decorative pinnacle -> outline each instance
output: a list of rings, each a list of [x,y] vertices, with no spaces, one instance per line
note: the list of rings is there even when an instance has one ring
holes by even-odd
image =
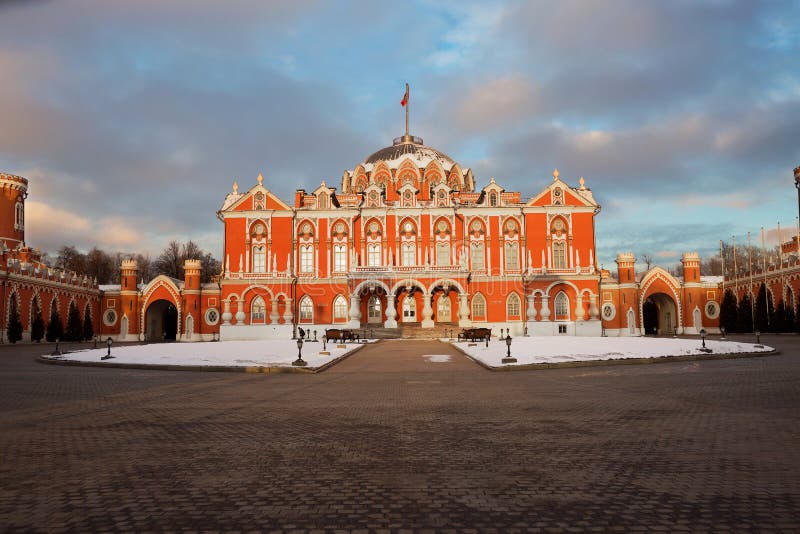
[[[553,175],[554,181],[558,180],[559,176],[559,172],[557,168],[556,168],[553,173]]]
[[[234,180],[233,187],[233,193],[236,194],[238,193],[238,183],[235,181]]]
[[[259,185],[262,185],[263,180],[263,176],[260,172],[257,178],[257,180]]]
[[[585,189],[585,181],[583,177],[581,176],[579,180],[580,189],[583,190]]]

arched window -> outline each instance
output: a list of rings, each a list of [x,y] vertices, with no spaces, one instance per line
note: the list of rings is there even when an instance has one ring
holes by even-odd
[[[471,242],[470,252],[471,270],[476,271],[481,271],[485,269],[485,249],[483,241],[477,242]]]
[[[478,293],[473,296],[472,301],[472,319],[482,318],[486,318],[486,302],[485,297],[480,293]]]
[[[253,248],[252,271],[255,273],[262,273],[266,272],[266,250],[264,246],[255,246]]]
[[[508,296],[506,306],[507,318],[518,317],[520,316],[520,301],[519,297],[516,293],[512,293]]]
[[[401,253],[402,265],[407,266],[413,266],[417,264],[416,255],[416,242],[404,242],[401,246]]]
[[[381,248],[382,248],[380,243],[372,243],[367,245],[367,266],[380,266],[382,262],[381,261]]]
[[[438,242],[435,249],[436,253],[435,257],[436,261],[436,265],[443,266],[450,265],[450,246],[449,242]]]
[[[313,245],[301,245],[300,250],[300,273],[313,273],[314,269],[314,254]]]
[[[552,244],[553,256],[553,268],[558,269],[567,269],[566,252],[566,243],[563,241],[557,241]]]
[[[304,296],[300,301],[299,306],[299,320],[309,322],[313,321],[313,305],[312,301],[308,296]]]
[[[437,307],[437,321],[442,322],[449,322],[452,320],[451,309],[451,302],[449,296],[443,295],[439,297]]]
[[[336,244],[333,248],[333,272],[347,272],[347,244]]]
[[[380,323],[382,319],[382,308],[380,298],[376,295],[374,295],[369,298],[368,303],[368,323]]]
[[[342,295],[338,295],[335,299],[333,305],[333,311],[334,321],[340,321],[347,320],[348,316],[348,307],[346,299]]]
[[[261,296],[256,296],[253,300],[251,304],[251,324],[262,324],[265,322],[266,314],[266,308],[264,300]]]
[[[554,304],[555,320],[569,320],[569,300],[566,294],[562,291],[563,292],[559,292],[555,298]]]
[[[489,206],[490,206],[494,207],[498,205],[498,196],[496,192],[491,192],[489,195]]]
[[[328,196],[323,193],[318,196],[318,205],[319,209],[328,209]]]
[[[18,201],[15,206],[15,229],[24,229],[24,204],[20,201]]]
[[[404,298],[402,306],[403,322],[416,322],[416,303],[413,294],[409,294]]]
[[[515,242],[505,242],[505,268],[509,270],[519,270],[519,247],[518,243],[514,241]]]

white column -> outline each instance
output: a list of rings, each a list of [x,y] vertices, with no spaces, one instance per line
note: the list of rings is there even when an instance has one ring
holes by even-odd
[[[581,294],[577,294],[575,302],[574,315],[575,315],[576,321],[583,320],[584,316],[583,299]]]
[[[361,326],[360,323],[361,314],[360,309],[360,297],[353,293],[350,297],[350,303],[349,318],[350,316],[349,326],[353,328],[358,328]]]
[[[472,326],[471,320],[469,318],[469,310],[468,295],[464,293],[460,293],[458,298],[459,300],[459,327],[467,327]]]
[[[269,317],[270,321],[272,325],[278,324],[280,316],[278,312],[278,298],[274,296],[271,300],[271,309]]]
[[[293,299],[289,298],[285,298],[285,308],[283,316],[284,324],[288,325],[293,323],[294,315],[292,309]]]
[[[550,321],[550,311],[548,303],[549,297],[548,295],[542,295],[542,300],[540,312],[540,316],[542,321]]]
[[[237,311],[235,315],[236,324],[244,324],[245,319],[244,304],[244,300],[237,300]]]
[[[527,302],[527,321],[535,321],[536,313],[534,302],[534,297],[533,293],[526,296]]]
[[[597,320],[598,318],[599,311],[597,303],[598,301],[598,295],[590,295],[590,303],[589,314],[591,320]]]
[[[395,305],[395,296],[391,294],[387,295],[386,315],[386,319],[384,323],[384,328],[397,328],[397,323],[396,319],[397,315]]]
[[[434,327],[434,322],[432,319],[433,311],[431,305],[431,296],[428,292],[423,295],[423,319],[420,325],[424,328],[430,328]]]
[[[223,312],[222,317],[223,325],[230,325],[232,317],[230,303],[230,299],[225,299],[223,302]]]

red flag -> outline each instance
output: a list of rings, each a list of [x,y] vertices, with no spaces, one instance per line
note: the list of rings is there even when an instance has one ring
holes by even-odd
[[[401,106],[406,106],[409,100],[409,87],[407,83],[406,86],[406,90],[402,100],[401,101]]]

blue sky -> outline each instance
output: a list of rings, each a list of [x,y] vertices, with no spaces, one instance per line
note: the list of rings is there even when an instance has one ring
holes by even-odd
[[[597,220],[598,260],[609,267],[620,250],[651,254],[663,265],[673,264],[685,250],[714,253],[720,240],[794,222],[798,210],[791,169],[800,164],[800,10],[798,2],[714,1],[626,2],[318,2],[0,1],[0,118],[0,171],[29,177],[28,242],[51,252],[63,244],[156,254],[171,238],[193,239],[219,256],[222,229],[214,214],[234,180],[247,189],[262,171],[267,186],[287,200],[296,188],[313,189],[322,180],[338,185],[342,173],[404,132],[404,113],[399,104],[406,81],[412,85],[412,132],[475,172],[479,185],[493,177],[507,189],[533,196],[549,182],[554,168],[573,186],[582,175],[604,208]]]

